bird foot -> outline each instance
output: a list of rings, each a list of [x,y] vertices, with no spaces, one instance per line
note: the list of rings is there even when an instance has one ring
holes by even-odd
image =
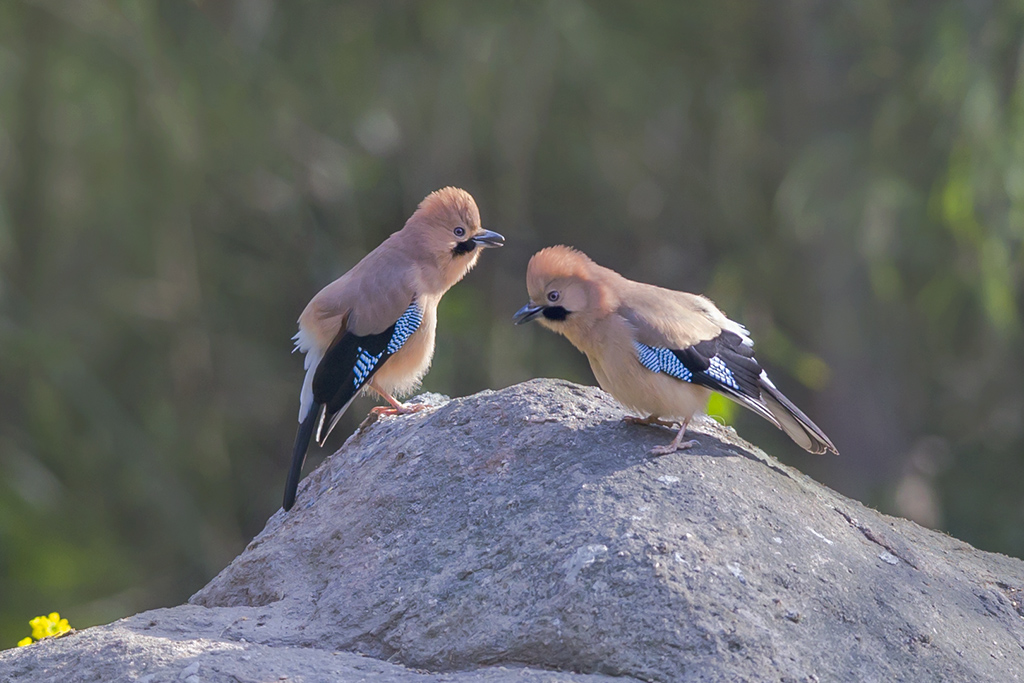
[[[649,453],[656,456],[661,456],[674,453],[679,450],[686,450],[699,444],[696,440],[689,440],[679,443],[673,442],[663,446],[657,446],[651,449]]]
[[[370,413],[379,417],[383,416],[400,415],[404,415],[418,412],[428,407],[426,404],[399,404],[395,407],[387,406],[377,406],[371,409]]]
[[[418,412],[428,407],[426,404],[399,404],[395,407],[389,406],[376,406],[372,408],[364,419],[357,428],[357,430],[363,430],[371,425],[383,416],[402,415]]]
[[[655,416],[651,416],[644,418],[633,416],[627,416],[622,419],[628,424],[637,425],[657,425],[671,428],[674,427],[675,423],[663,420]]]

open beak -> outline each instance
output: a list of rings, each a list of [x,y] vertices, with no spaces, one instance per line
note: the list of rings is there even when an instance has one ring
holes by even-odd
[[[514,324],[518,325],[532,320],[541,314],[544,310],[542,306],[540,306],[530,303],[521,308],[514,314],[513,319]]]
[[[495,247],[499,247],[503,246],[504,238],[501,234],[488,230],[483,230],[472,238],[474,242],[484,248]]]

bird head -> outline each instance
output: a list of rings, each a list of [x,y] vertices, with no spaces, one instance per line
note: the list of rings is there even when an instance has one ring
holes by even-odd
[[[605,270],[580,251],[564,246],[554,246],[539,251],[530,260],[527,271],[527,288],[531,301],[516,313],[513,319],[516,325],[536,319],[546,327],[567,336],[574,341],[586,333],[592,323],[610,310],[610,292],[600,284]]]
[[[504,237],[495,232],[482,228],[479,210],[472,196],[464,190],[453,187],[446,187],[432,193],[425,198],[403,228],[417,236],[418,248],[437,261],[443,285],[449,287],[459,281],[475,264],[483,248],[503,246]]]

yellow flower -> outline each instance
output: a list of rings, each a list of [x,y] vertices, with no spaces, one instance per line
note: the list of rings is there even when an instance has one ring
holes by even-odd
[[[19,647],[23,647],[29,645],[33,642],[33,640],[31,636],[30,636],[18,641],[17,646]]]
[[[29,624],[32,629],[32,637],[36,640],[40,640],[46,637],[58,635],[71,630],[68,620],[60,617],[59,613],[53,612],[48,615],[44,615],[36,617],[30,620]]]
[[[63,620],[57,612],[52,612],[48,617],[50,624],[48,635],[58,635],[72,630],[66,617]]]
[[[41,639],[47,635],[47,629],[49,625],[49,619],[45,616],[39,616],[30,620],[29,624],[32,629],[32,637],[36,640]]]

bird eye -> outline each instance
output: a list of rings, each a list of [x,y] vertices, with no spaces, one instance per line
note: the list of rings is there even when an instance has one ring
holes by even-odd
[[[547,294],[547,298],[549,302],[554,303],[558,301],[560,297],[560,293],[557,291],[552,291]]]
[[[454,229],[454,235],[459,238],[463,237],[466,233],[466,231],[464,227],[459,226]]]

